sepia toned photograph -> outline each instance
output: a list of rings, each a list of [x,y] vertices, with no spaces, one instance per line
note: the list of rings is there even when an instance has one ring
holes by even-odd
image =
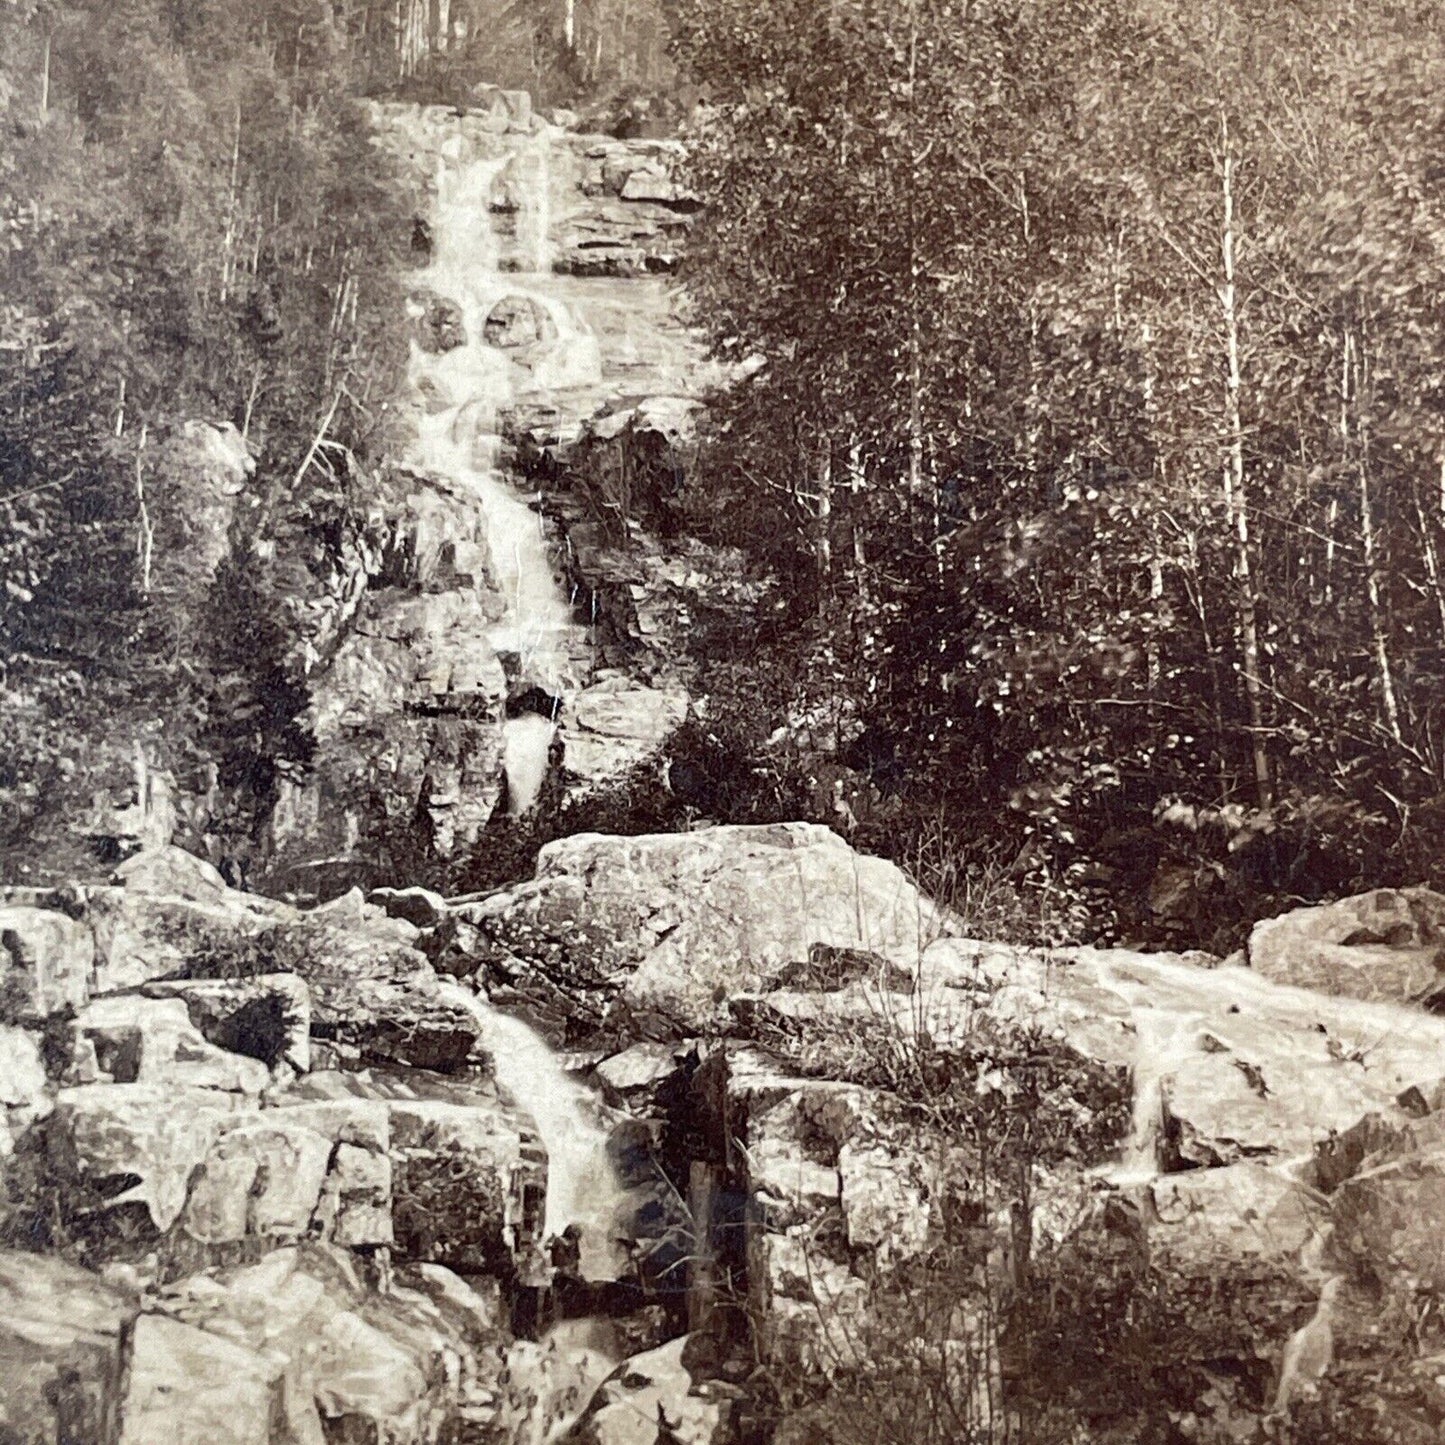
[[[0,1445],[1441,1445],[1445,1440],[1445,6],[1438,0],[0,0]]]

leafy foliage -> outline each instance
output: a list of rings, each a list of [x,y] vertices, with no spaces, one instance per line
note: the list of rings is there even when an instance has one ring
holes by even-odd
[[[677,48],[710,100],[693,132],[694,183],[711,201],[689,259],[691,288],[718,355],[749,364],[719,404],[698,480],[724,539],[806,583],[830,665],[813,673],[813,692],[851,707],[872,750],[907,776],[907,813],[945,804],[976,830],[1017,840],[1020,878],[1088,905],[1095,933],[1199,938],[1189,914],[1130,906],[1162,871],[1229,879],[1207,906],[1222,946],[1239,923],[1290,898],[1438,872],[1431,815],[1445,789],[1439,708],[1445,650],[1438,254],[1445,195],[1438,163],[1445,48],[1427,7],[1404,2],[1348,12],[1315,3],[1073,4],[714,0],[680,5]],[[1242,815],[1231,849],[1153,822],[1173,803]]]
[[[0,237],[0,637],[8,687],[0,710],[8,848],[38,842],[35,829],[73,820],[113,743],[126,749],[147,718],[167,716],[165,735],[148,739],[177,772],[201,784],[210,771],[237,801],[231,829],[244,838],[269,802],[277,768],[305,765],[307,609],[323,597],[348,519],[364,509],[369,476],[386,444],[385,409],[403,352],[390,288],[404,236],[395,188],[351,98],[356,62],[322,10],[284,0],[258,5],[76,2],[8,7],[0,19]]]

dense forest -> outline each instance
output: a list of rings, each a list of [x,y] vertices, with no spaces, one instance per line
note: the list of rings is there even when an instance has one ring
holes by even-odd
[[[395,87],[419,99],[459,101],[480,81],[529,91],[539,106],[595,99],[628,88],[658,96],[673,89],[677,76],[671,59],[665,5],[657,0],[400,0],[339,0],[331,6],[335,24],[366,59],[368,87],[375,90]]]
[[[151,726],[162,760],[190,783],[210,771],[253,807],[262,805],[278,770],[306,760],[299,728],[301,611],[324,574],[331,538],[373,453],[402,352],[390,328],[394,196],[350,99],[352,58],[329,30],[298,25],[297,5],[170,4],[160,0],[9,6],[0,14],[0,218],[0,626],[7,677],[0,723],[6,842],[14,847],[48,824],[64,839],[112,739]],[[230,423],[255,457],[250,480],[234,504],[235,547],[207,534],[217,515],[201,511],[186,422]]]
[[[678,21],[678,54],[710,99],[690,138],[694,180],[710,207],[689,259],[691,292],[717,349],[766,363],[720,401],[696,523],[793,579],[796,605],[767,666],[741,669],[736,745],[757,748],[773,719],[746,719],[759,672],[780,681],[791,715],[827,718],[860,837],[896,848],[943,818],[967,857],[995,854],[1056,901],[1059,928],[1227,941],[1242,916],[1332,889],[1441,876],[1445,848],[1445,429],[1441,309],[1445,262],[1445,42],[1433,3],[1069,3],[843,0],[688,0]]]

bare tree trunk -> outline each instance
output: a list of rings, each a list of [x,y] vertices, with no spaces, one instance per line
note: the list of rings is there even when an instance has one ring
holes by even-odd
[[[1352,459],[1358,482],[1361,536],[1372,643],[1380,699],[1386,729],[1396,745],[1403,745],[1400,711],[1389,652],[1387,625],[1383,610],[1378,541],[1373,514],[1368,428],[1364,419],[1368,382],[1368,363],[1361,346],[1347,326],[1343,335],[1341,390],[1341,437],[1347,460]],[[1350,404],[1353,399],[1355,412],[1354,445],[1350,443]]]
[[[1422,554],[1428,578],[1433,590],[1441,623],[1441,639],[1445,642],[1445,592],[1442,588],[1442,580],[1438,554],[1431,528],[1431,524],[1417,490],[1414,495],[1414,504],[1420,533]],[[1445,462],[1442,462],[1442,471],[1445,471]]]
[[[235,265],[233,260],[237,228],[239,164],[241,133],[241,110],[238,102],[236,109],[234,135],[223,247],[221,287],[219,299],[223,306],[227,303]]]
[[[687,1296],[688,1328],[700,1333],[709,1326],[717,1306],[720,1286],[718,1261],[714,1237],[719,1191],[719,1170],[717,1166],[694,1161],[689,1172],[688,1205],[694,1232],[693,1248],[689,1259]]]
[[[922,359],[922,320],[919,295],[921,278],[916,207],[917,177],[915,173],[908,188],[909,305],[908,378],[908,489],[911,497],[917,498],[922,495],[925,446],[922,411],[923,372]],[[909,41],[907,91],[910,113],[915,108],[918,79],[918,45],[917,0],[909,0]],[[910,150],[917,136],[917,125],[910,123],[904,139]]]
[[[1241,370],[1236,271],[1236,232],[1234,184],[1235,163],[1226,113],[1220,112],[1222,204],[1221,254],[1222,283],[1219,289],[1226,353],[1223,484],[1226,511],[1234,540],[1236,611],[1241,642],[1243,683],[1246,701],[1256,796],[1261,807],[1268,806],[1272,798],[1271,768],[1266,745],[1261,654],[1251,552],[1250,505],[1245,464],[1241,401],[1243,386]]]
[[[243,440],[248,439],[255,406],[259,394],[263,373],[262,367],[258,365],[254,373],[244,413],[241,433]]]
[[[1200,625],[1200,636],[1208,668],[1216,750],[1219,762],[1221,802],[1227,800],[1230,794],[1229,759],[1224,717],[1220,654],[1209,619],[1199,554],[1198,534],[1192,528],[1187,535],[1188,569],[1184,572],[1185,590],[1193,606]]]
[[[830,444],[826,439],[822,442],[817,467],[817,489],[815,549],[818,583],[818,602],[820,613],[827,609],[833,586],[833,560],[832,539],[834,479]]]
[[[1153,330],[1146,320],[1140,331],[1140,348],[1143,364],[1142,393],[1143,409],[1149,436],[1155,437],[1155,413],[1156,379],[1152,350]],[[1158,516],[1151,517],[1152,554],[1149,560],[1150,592],[1156,628],[1160,604],[1164,596],[1164,573]],[[1151,630],[1146,647],[1146,685],[1152,712],[1163,674],[1158,630]],[[1124,328],[1121,287],[1116,278],[1114,290],[1115,328],[1122,338]],[[1154,468],[1160,493],[1164,493],[1167,476],[1165,458],[1161,455],[1155,459]],[[1123,236],[1121,227],[1118,247],[1122,250]]]
[[[1338,521],[1339,503],[1337,498],[1331,498],[1327,511],[1325,557],[1324,599],[1326,604],[1332,604],[1334,600],[1334,569],[1337,553],[1337,542],[1335,532]]]
[[[147,429],[143,425],[135,461],[135,487],[138,510],[138,527],[137,546],[142,596],[149,596],[151,590],[154,543],[154,529],[148,509],[144,480],[143,459],[147,438]]]

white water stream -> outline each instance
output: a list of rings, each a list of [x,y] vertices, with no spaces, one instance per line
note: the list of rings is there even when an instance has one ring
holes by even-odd
[[[553,569],[542,517],[506,480],[500,468],[502,413],[518,402],[599,381],[601,370],[598,342],[556,295],[551,272],[551,135],[546,129],[520,143],[509,158],[467,159],[456,149],[441,162],[433,224],[434,257],[423,279],[427,289],[458,307],[466,343],[438,356],[413,347],[412,380],[429,398],[429,413],[419,423],[414,460],[419,471],[440,476],[474,499],[485,524],[492,578],[505,604],[487,637],[519,691],[534,687],[557,701],[586,684],[584,638]],[[499,1085],[533,1119],[548,1159],[544,1235],[551,1240],[575,1229],[581,1279],[600,1282],[618,1279],[625,1261],[616,1233],[625,1200],[607,1151],[608,1131],[592,1094],[569,1075],[545,1041],[521,1020],[507,1016],[459,984],[441,980],[442,993],[476,1018]],[[518,1341],[508,1354],[508,1414],[516,1422],[511,1445],[543,1445],[563,1435],[618,1360],[599,1321],[562,1321],[539,1342]],[[556,725],[554,715],[524,714],[505,723],[503,760],[510,812],[524,813],[536,800],[547,775]],[[491,203],[495,187],[501,179],[519,208],[517,237],[528,274],[504,273]],[[488,344],[486,320],[504,299],[514,311],[534,307],[541,335],[524,346],[501,347]]]
[[[608,1154],[608,1131],[592,1092],[569,1075],[549,1045],[522,1020],[504,1014],[460,984],[439,980],[441,993],[477,1019],[482,1044],[492,1058],[496,1082],[531,1116],[548,1157],[544,1235],[558,1239],[570,1226],[578,1230],[580,1250],[579,1269],[582,1280],[602,1282],[618,1279],[625,1259],[616,1234],[625,1197]]]
[[[623,1195],[607,1152],[607,1130],[597,1117],[596,1098],[568,1074],[548,1045],[522,1021],[483,1006],[476,1013],[483,1026],[483,1041],[493,1056],[497,1081],[532,1115],[549,1159],[544,1231],[551,1239],[575,1225],[580,1234],[580,1273],[583,1280],[602,1281],[616,1279],[622,1261],[615,1236]]]
[[[1199,1059],[1202,1035],[1211,1035],[1214,1049],[1305,1084],[1317,1078],[1335,1090],[1372,1088],[1376,1093],[1343,1094],[1346,1127],[1353,1107],[1364,1113],[1373,1098],[1382,1106],[1407,1083],[1435,1076],[1445,1041],[1445,1020],[1420,1009],[1394,1003],[1333,996],[1273,982],[1248,967],[1227,966],[1205,969],[1164,956],[1094,955],[1099,984],[1126,1003],[1136,1028],[1133,1124],[1122,1161],[1108,1175],[1120,1185],[1144,1184],[1161,1173],[1160,1144],[1173,1077]],[[1327,1040],[1336,1059],[1354,1062],[1327,1064]]]
[[[574,659],[583,654],[582,635],[551,563],[542,516],[503,478],[499,468],[501,414],[520,399],[596,382],[602,371],[597,341],[550,292],[550,136],[545,130],[512,158],[441,160],[433,225],[434,254],[424,278],[426,288],[458,307],[466,339],[463,345],[437,356],[413,347],[412,380],[431,396],[435,410],[420,421],[413,460],[420,471],[444,476],[461,491],[473,493],[484,521],[493,577],[504,601],[504,614],[489,630],[489,643],[513,667],[516,681],[558,698],[582,685]],[[511,812],[530,809],[546,775],[556,719],[530,715],[506,724],[504,761]],[[509,190],[522,204],[518,226],[533,272],[524,278],[503,273],[490,199],[505,168]],[[546,333],[531,346],[502,349],[486,341],[486,321],[501,301],[532,303]]]

